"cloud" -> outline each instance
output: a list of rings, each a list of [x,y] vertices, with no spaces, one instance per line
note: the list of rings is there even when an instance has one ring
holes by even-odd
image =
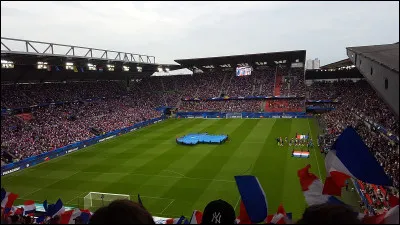
[[[152,55],[161,63],[173,63],[173,59],[228,55],[302,49],[306,49],[308,58],[320,58],[323,65],[346,57],[345,46],[392,43],[398,41],[399,31],[399,2],[262,2],[258,1],[230,2],[88,2],[13,2],[1,1],[1,31],[4,36],[54,42]]]

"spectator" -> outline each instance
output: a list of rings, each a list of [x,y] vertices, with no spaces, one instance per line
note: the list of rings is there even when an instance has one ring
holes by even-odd
[[[303,214],[302,218],[296,224],[361,224],[361,221],[357,218],[357,214],[350,208],[346,205],[324,204],[316,205],[308,207]]]
[[[236,219],[234,208],[228,203],[226,201],[219,199],[208,203],[204,210],[202,220],[202,224],[234,224]]]
[[[126,199],[122,199],[120,200],[116,200],[112,202],[107,206],[100,208],[94,213],[89,222],[89,224],[155,224],[155,223],[151,215],[144,207],[139,204]]]

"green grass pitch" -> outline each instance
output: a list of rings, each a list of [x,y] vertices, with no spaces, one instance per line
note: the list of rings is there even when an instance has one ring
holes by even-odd
[[[276,137],[293,137],[296,133],[311,134],[315,147],[319,129],[314,119],[170,119],[89,147],[67,155],[0,178],[2,185],[6,190],[19,194],[20,198],[15,203],[19,204],[29,199],[41,204],[46,198],[52,204],[60,197],[66,206],[83,207],[83,197],[90,192],[101,192],[131,195],[131,199],[137,201],[137,193],[141,195],[144,206],[155,216],[168,217],[190,216],[194,209],[203,210],[208,202],[218,199],[224,199],[239,211],[239,194],[234,181],[234,175],[249,174],[257,176],[267,196],[270,214],[274,214],[279,204],[282,202],[287,212],[292,212],[294,220],[300,218],[306,206],[297,176],[297,170],[308,164],[312,165],[311,171],[324,180],[325,174],[324,160],[317,148],[311,150],[310,159],[291,158],[291,146],[277,147]],[[195,132],[207,132],[213,134],[228,134],[231,140],[221,145],[211,145],[201,144],[194,146],[185,146],[176,144],[175,137]],[[356,192],[344,192],[342,200],[356,207],[359,199]]]

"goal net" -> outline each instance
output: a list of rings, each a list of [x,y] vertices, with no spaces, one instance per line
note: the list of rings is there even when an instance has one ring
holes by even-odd
[[[125,194],[104,193],[97,192],[89,192],[84,198],[84,209],[96,210],[102,206],[106,206],[110,203],[115,200],[122,199],[126,199],[130,200],[130,196]]]
[[[226,113],[226,118],[242,118],[242,113]]]

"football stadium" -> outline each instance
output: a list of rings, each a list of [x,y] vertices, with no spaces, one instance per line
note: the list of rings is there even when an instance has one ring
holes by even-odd
[[[208,223],[294,223],[301,221],[308,223],[306,215],[317,207],[342,207],[334,213],[351,211],[347,217],[342,214],[330,214],[337,224],[358,221],[365,223],[398,223],[399,171],[399,81],[399,43],[343,48],[349,58],[314,69],[306,69],[306,50],[299,50],[198,58],[176,59],[174,64],[157,64],[154,56],[102,49],[98,46],[85,47],[40,41],[2,37],[1,104],[1,190],[2,223],[56,223],[60,224],[77,223],[83,224],[104,222],[106,211],[121,209],[117,204],[130,204],[132,214],[144,214],[121,223],[191,224]],[[187,68],[192,73],[177,75],[153,75]],[[21,44],[24,49],[14,49],[15,43]]]

